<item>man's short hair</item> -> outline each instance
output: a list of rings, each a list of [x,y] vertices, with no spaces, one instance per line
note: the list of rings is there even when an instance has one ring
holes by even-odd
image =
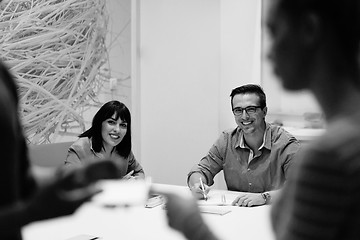
[[[233,99],[235,95],[240,94],[256,94],[259,98],[259,104],[262,109],[265,107],[266,107],[266,96],[261,86],[254,84],[248,84],[236,88],[232,90],[230,95],[231,99],[231,105],[233,108]]]

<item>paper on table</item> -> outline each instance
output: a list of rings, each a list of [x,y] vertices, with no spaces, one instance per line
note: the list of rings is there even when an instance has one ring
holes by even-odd
[[[198,205],[201,206],[230,206],[235,199],[238,195],[239,194],[231,193],[213,193],[210,191],[208,195],[208,199],[205,201],[204,199],[200,200],[198,200]]]
[[[92,198],[92,202],[105,206],[144,206],[148,198],[149,191],[150,185],[147,181],[141,180],[102,180],[98,182],[98,185],[103,191]]]
[[[91,240],[100,239],[99,237],[91,236],[92,235],[88,235],[82,234],[84,235],[78,235],[68,239],[66,240]]]
[[[232,211],[227,208],[218,207],[212,206],[199,206],[199,209],[201,213],[206,213],[220,215],[224,215],[231,212]]]

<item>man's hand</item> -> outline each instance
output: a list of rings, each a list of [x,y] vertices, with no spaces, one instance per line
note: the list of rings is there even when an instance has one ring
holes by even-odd
[[[207,196],[210,190],[210,187],[205,184],[203,184],[203,185],[205,189],[202,189],[200,182],[196,183],[190,188],[190,189],[193,194],[194,197],[198,199],[204,199],[204,193]]]
[[[233,206],[239,206],[250,207],[254,206],[263,205],[265,204],[265,201],[261,194],[262,193],[241,193],[240,195],[236,197],[236,198],[232,203]]]
[[[195,172],[191,174],[188,180],[188,185],[195,198],[200,199],[204,199],[204,194],[207,196],[210,190],[210,188],[206,183],[204,176],[203,177],[201,173]],[[203,187],[201,186],[200,179],[201,179],[203,183]]]

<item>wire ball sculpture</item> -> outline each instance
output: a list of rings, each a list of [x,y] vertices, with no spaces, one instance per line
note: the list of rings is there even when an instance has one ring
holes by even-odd
[[[108,19],[105,0],[3,0],[0,4],[0,55],[3,61],[8,67],[17,81],[20,100],[20,114],[24,128],[24,134],[30,144],[50,143],[57,134],[73,126],[85,128],[82,113],[91,102],[96,102],[98,93],[104,83],[109,77],[104,67],[108,58],[105,41]]]

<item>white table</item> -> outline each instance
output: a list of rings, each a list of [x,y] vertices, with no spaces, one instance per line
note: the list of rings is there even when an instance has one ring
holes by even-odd
[[[71,216],[65,217],[33,223],[23,228],[23,236],[24,240],[65,240],[78,235],[86,234],[100,237],[101,240],[130,240],[134,239],[175,240],[185,240],[184,236],[180,233],[168,227],[166,213],[160,205],[154,208],[137,207],[125,208],[105,208],[90,202],[84,205],[80,208]],[[248,208],[244,207],[226,206],[220,206],[230,210],[231,212],[224,215],[220,215],[204,213],[202,215],[205,221],[220,239],[229,240],[241,239],[246,240],[273,240],[274,236],[271,230],[269,215],[270,211],[270,206],[264,206]],[[183,191],[190,191],[184,186],[179,186],[155,184],[157,187],[181,193]],[[220,190],[211,190],[210,194],[230,194],[231,192]]]

